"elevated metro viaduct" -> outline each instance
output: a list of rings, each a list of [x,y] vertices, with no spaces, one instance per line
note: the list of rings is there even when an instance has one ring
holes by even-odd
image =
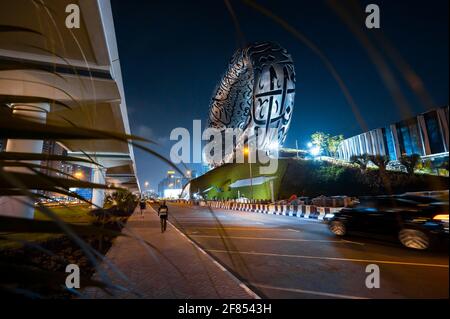
[[[69,127],[72,123],[80,127],[130,134],[130,130],[112,14],[109,0],[48,0],[44,2],[24,0],[0,2],[0,19],[3,25],[23,28],[24,31],[0,32],[0,65],[7,67],[0,68],[0,103],[5,104],[12,108],[14,113],[31,116],[40,121],[55,122]],[[103,167],[93,167],[93,182],[102,183],[109,183],[125,187],[132,191],[139,190],[133,151],[129,144],[111,140],[62,140],[58,142],[68,151],[68,155],[81,157],[90,156]],[[33,218],[33,209],[11,197],[1,197],[0,201],[4,211],[12,211],[15,216]],[[42,153],[42,141],[21,140],[7,140],[5,151]],[[67,28],[66,23],[67,14],[66,7],[70,4],[77,4],[80,10],[80,28]],[[104,198],[104,190],[95,189],[93,193],[93,203],[102,206]]]

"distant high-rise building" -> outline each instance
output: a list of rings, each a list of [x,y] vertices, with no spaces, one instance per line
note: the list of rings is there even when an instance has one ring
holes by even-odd
[[[60,177],[64,175],[56,171],[64,171],[63,161],[43,160],[41,162],[41,166],[46,167],[41,169],[41,172],[47,175]],[[67,154],[66,150],[54,141],[50,140],[45,140],[43,143],[43,148],[42,153],[52,155],[65,155]]]
[[[198,177],[198,175],[197,170],[191,170],[190,178],[193,179]]]
[[[81,165],[70,163],[64,161],[46,160],[42,160],[41,163],[41,172],[47,175],[62,178],[69,178],[73,177],[80,180],[87,181],[91,181],[92,169]],[[60,155],[67,155],[67,152],[61,145],[54,141],[50,140],[45,140],[43,143],[43,154]],[[74,191],[85,198],[90,200],[92,195],[92,190],[84,190],[74,189]],[[52,193],[44,192],[48,196],[52,196],[61,197],[60,195]]]
[[[189,182],[190,178],[184,177],[176,174],[174,170],[168,170],[166,176],[158,185],[158,196],[165,198],[177,198],[180,196],[185,185]],[[191,173],[191,174],[196,171],[192,171]]]

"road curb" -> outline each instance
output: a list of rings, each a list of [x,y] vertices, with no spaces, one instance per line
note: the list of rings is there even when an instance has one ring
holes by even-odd
[[[172,226],[176,231],[190,243],[198,250],[203,254],[209,258],[220,270],[227,273],[229,277],[243,289],[244,289],[249,296],[253,299],[263,299],[247,285],[241,280],[231,271],[221,264],[218,260],[205,250],[188,236],[184,233],[176,226],[171,222],[167,220],[168,224]],[[150,206],[151,209],[156,213],[157,213],[155,209]]]

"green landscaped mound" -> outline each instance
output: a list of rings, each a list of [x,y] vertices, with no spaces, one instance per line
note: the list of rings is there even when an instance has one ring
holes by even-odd
[[[329,196],[343,195],[354,196],[389,194],[398,194],[410,191],[420,191],[443,190],[448,189],[448,177],[441,177],[421,174],[409,175],[405,173],[388,171],[382,175],[378,169],[369,169],[363,172],[357,167],[339,165],[324,161],[285,159],[280,159],[277,172],[270,176],[274,176],[274,195],[276,199],[286,199],[292,195],[314,197],[322,195]],[[192,193],[208,190],[203,194],[206,199],[233,199],[238,197],[238,191],[241,196],[250,197],[250,187],[230,188],[230,184],[250,177],[248,164],[233,164],[223,165],[192,181],[190,189]],[[271,196],[269,182],[253,186],[253,199],[270,200]],[[252,164],[252,171],[253,178],[260,176],[258,164]]]
[[[400,194],[405,192],[420,191],[445,190],[448,189],[448,177],[440,177],[431,175],[419,174],[410,175],[402,172],[387,171],[382,175],[378,169],[370,169],[363,171],[356,167],[338,165],[324,161],[289,160],[281,185],[279,192],[279,198],[287,198],[293,194],[311,197],[323,195],[328,196],[344,195],[351,196],[376,195],[389,194]]]
[[[230,187],[231,184],[241,180],[250,178],[250,165],[247,163],[232,163],[223,165],[191,181],[190,189],[191,193],[203,192],[204,197],[207,199],[234,199],[238,197],[238,190],[240,196],[249,198],[251,193],[250,186],[235,188]],[[280,183],[285,171],[287,162],[281,159],[278,164],[278,168],[275,174],[260,175],[260,165],[256,164],[251,164],[252,172],[252,177],[255,178],[260,176],[275,177],[273,180],[274,196],[278,198],[278,191]],[[270,186],[268,182],[260,185],[253,185],[253,199],[264,199],[266,200],[271,198]],[[208,188],[212,188],[209,191],[205,192]]]

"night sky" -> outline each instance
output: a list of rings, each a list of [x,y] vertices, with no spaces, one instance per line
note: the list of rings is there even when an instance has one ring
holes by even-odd
[[[192,119],[200,119],[205,123],[214,90],[239,42],[235,26],[223,0],[190,1],[151,0],[111,0],[130,122],[133,133],[155,140],[162,146],[154,148],[166,156],[174,142],[169,140],[170,131],[176,127],[185,127],[192,130]],[[318,130],[348,137],[363,132],[337,83],[315,53],[272,20],[237,0],[230,0],[246,43],[261,41],[276,41],[286,48],[293,57],[296,70],[296,93],[294,113],[285,146],[294,148],[296,138],[303,149],[311,134]],[[405,115],[400,110],[361,43],[325,1],[265,1],[257,0],[258,4],[265,6],[313,41],[334,65],[346,84],[369,128],[377,128],[402,119]],[[361,11],[369,3],[379,4],[381,11],[381,31],[369,30],[362,26],[365,33],[381,32],[395,47],[403,58],[420,77],[432,99],[434,107],[448,105],[449,70],[448,0],[422,1],[360,1]],[[141,185],[147,180],[153,189],[164,176],[169,166],[145,153],[135,149],[138,173]],[[432,107],[420,102],[386,54],[380,50],[399,84],[413,114],[422,112]]]

